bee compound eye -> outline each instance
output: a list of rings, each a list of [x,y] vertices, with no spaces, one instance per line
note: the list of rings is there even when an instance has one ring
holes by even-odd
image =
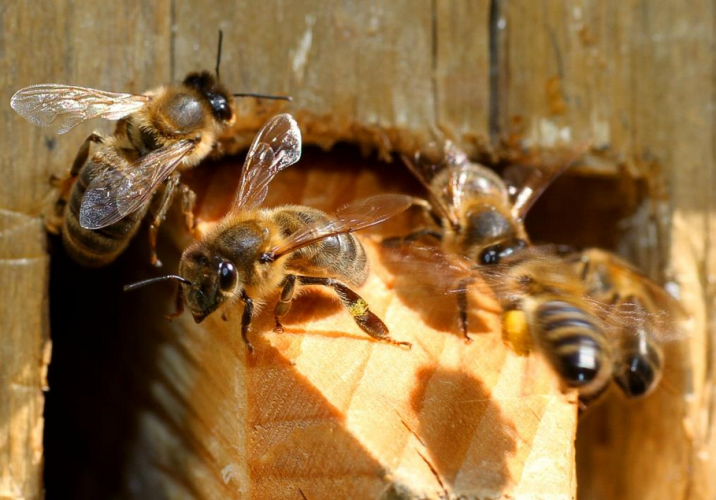
[[[499,263],[502,251],[500,245],[495,245],[488,247],[481,252],[478,258],[478,263],[482,265],[493,265]]]
[[[233,264],[226,261],[224,261],[219,264],[219,285],[222,291],[226,291],[231,290],[235,286],[237,279],[237,273],[235,268]]]
[[[215,116],[220,120],[229,121],[231,117],[231,110],[228,104],[227,100],[224,96],[217,94],[210,94],[209,99],[212,110]]]

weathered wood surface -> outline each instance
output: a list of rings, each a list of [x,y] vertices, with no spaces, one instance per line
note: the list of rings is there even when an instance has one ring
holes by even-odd
[[[149,4],[138,2],[102,3],[60,1],[46,2],[23,2],[11,0],[0,5],[0,170],[4,179],[0,184],[0,434],[0,498],[41,498],[43,494],[43,411],[50,349],[47,293],[49,268],[44,227],[40,217],[49,189],[50,174],[64,174],[82,139],[92,130],[111,130],[110,123],[87,123],[66,136],[57,137],[30,125],[13,112],[9,105],[10,96],[20,87],[41,82],[63,82],[109,89],[138,92],[169,79],[170,5],[168,1]],[[74,293],[73,287],[68,284],[67,293]],[[73,305],[79,315],[82,309]]]
[[[503,10],[507,40],[508,85],[502,88],[506,110],[503,116],[508,132],[536,143],[548,144],[560,136],[578,142],[589,138],[623,169],[648,177],[655,200],[640,207],[640,212],[625,228],[619,248],[656,278],[674,280],[692,318],[688,346],[670,346],[668,376],[658,392],[645,401],[626,403],[615,397],[581,421],[577,442],[579,489],[581,498],[712,498],[716,491],[711,472],[716,466],[711,415],[713,411],[714,313],[713,276],[716,254],[711,245],[716,229],[713,223],[714,163],[713,80],[714,2],[693,2],[687,7],[657,2],[546,2],[538,6],[522,2],[506,2]],[[508,128],[518,122],[520,131]],[[666,191],[668,203],[659,199]]]
[[[655,208],[666,219],[650,225],[637,218],[621,245],[652,273],[676,280],[693,319],[686,374],[675,373],[667,389],[640,403],[609,402],[583,419],[578,438],[580,494],[585,498],[712,498],[716,441],[712,431],[714,271],[712,195],[716,188],[714,169],[713,83],[714,5],[703,0],[685,6],[643,1],[494,1],[490,36],[490,2],[436,0],[356,3],[214,2],[208,5],[185,1],[103,3],[57,1],[42,5],[11,0],[0,5],[0,103],[6,103],[17,87],[51,80],[133,93],[183,76],[188,70],[213,67],[216,27],[225,29],[225,46],[222,79],[236,91],[290,92],[307,140],[327,146],[340,139],[383,150],[412,148],[438,128],[474,153],[497,149],[499,139],[549,146],[560,140],[593,142],[607,160],[598,164],[608,173],[621,169],[655,180],[663,172],[663,188],[672,197]],[[110,130],[107,123],[86,124],[66,136],[53,137],[28,125],[3,104],[0,109],[0,167],[4,177],[0,192],[4,213],[0,281],[5,309],[0,330],[0,496],[36,498],[40,495],[42,407],[47,336],[46,303],[37,293],[48,282],[44,235],[38,218],[50,175],[64,172],[81,141],[91,129]],[[147,444],[164,458],[165,481],[152,484],[166,487],[168,478],[181,485],[169,452],[178,432],[148,414],[144,425],[167,439]],[[167,362],[161,366],[168,378],[163,387],[184,399],[196,380]],[[238,130],[244,143],[274,107],[259,107],[246,100],[240,107],[246,130]],[[215,390],[211,404],[226,404],[208,371],[196,368]],[[652,252],[636,243],[655,231],[660,241]],[[334,417],[345,407],[320,401],[320,410]],[[173,415],[177,425],[200,421],[201,414]],[[147,456],[139,445],[129,461],[137,468]],[[245,468],[224,470],[229,477],[247,477]],[[360,339],[364,350],[393,352]],[[192,331],[183,342],[198,342],[205,336]],[[330,353],[349,340],[331,339]],[[212,470],[205,470],[215,484],[225,481]],[[320,387],[303,375],[301,387]],[[286,369],[290,378],[301,375],[294,367]],[[236,348],[236,338],[219,337]],[[318,361],[304,352],[297,359]],[[455,339],[439,337],[447,346]],[[306,338],[300,345],[321,340]]]

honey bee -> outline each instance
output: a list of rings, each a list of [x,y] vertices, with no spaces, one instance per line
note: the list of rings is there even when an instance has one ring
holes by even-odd
[[[521,356],[536,350],[542,354],[567,387],[577,389],[581,397],[587,398],[601,391],[612,375],[612,348],[605,323],[599,313],[598,303],[589,299],[586,286],[573,264],[564,259],[550,248],[541,246],[528,246],[505,257],[493,265],[480,265],[465,256],[443,252],[440,248],[416,242],[402,243],[388,241],[384,253],[396,273],[412,276],[431,274],[434,280],[421,283],[425,294],[453,294],[457,297],[462,326],[466,327],[469,291],[476,288],[497,298],[502,308],[503,320],[503,339]]]
[[[580,154],[582,150],[570,151],[568,155],[541,161],[539,165],[515,164],[506,171],[507,176],[523,178],[510,184],[488,167],[468,160],[467,155],[448,140],[440,152],[432,151],[416,154],[414,158],[402,156],[406,165],[427,190],[429,202],[424,204],[437,226],[421,229],[403,238],[402,241],[414,241],[426,238],[437,239],[444,253],[461,255],[480,265],[494,264],[531,244],[524,226],[524,217],[537,199],[544,191]],[[465,296],[459,296],[461,329],[467,341],[467,313],[463,306],[466,302]]]
[[[568,256],[567,260],[573,262],[587,289],[587,296],[601,304],[601,315],[609,330],[613,332],[615,346],[613,378],[620,389],[628,398],[637,398],[649,395],[658,384],[662,376],[664,358],[661,345],[667,341],[682,337],[681,327],[686,314],[681,305],[659,285],[641,273],[632,266],[612,253],[598,249],[588,249]]]
[[[191,73],[179,84],[163,86],[138,95],[111,92],[63,84],[40,84],[21,89],[11,97],[11,106],[16,112],[36,126],[56,126],[58,134],[64,134],[82,122],[96,118],[119,120],[114,134],[108,137],[94,132],[84,141],[77,154],[67,179],[61,183],[62,193],[55,208],[56,217],[47,223],[49,231],[62,234],[63,243],[70,256],[79,263],[89,267],[99,267],[110,263],[122,253],[136,232],[154,200],[155,205],[149,231],[152,264],[161,265],[156,255],[156,235],[177,190],[181,191],[187,226],[192,229],[194,195],[188,187],[180,183],[180,172],[196,165],[209,156],[221,156],[221,149],[216,137],[235,122],[233,97],[248,96],[272,99],[290,99],[286,97],[255,94],[230,94],[218,80],[221,51],[221,31],[215,76],[208,72]],[[91,144],[97,144],[96,151],[90,156]],[[161,185],[163,189],[160,197],[154,196]]]
[[[416,266],[431,267],[447,293],[456,293],[461,330],[468,341],[468,288],[476,282],[486,283],[503,306],[503,336],[518,354],[526,354],[536,346],[567,386],[578,389],[582,403],[593,400],[607,388],[612,377],[628,397],[646,395],[659,382],[663,358],[656,339],[665,337],[664,332],[676,332],[680,306],[666,292],[616,256],[598,249],[564,252],[552,246],[531,244],[524,228],[524,217],[536,199],[560,173],[577,158],[582,148],[531,173],[520,167],[505,173],[514,180],[509,183],[484,166],[469,161],[464,154],[448,142],[442,159],[433,160],[417,154],[414,160],[405,158],[406,164],[428,190],[434,218],[440,227],[420,230],[406,237],[386,241],[388,247],[405,246],[399,258],[403,261],[403,272],[417,274]],[[429,236],[440,241],[440,249],[421,246],[416,241]]]
[[[360,328],[374,338],[389,343],[409,347],[410,343],[395,341],[390,337],[387,327],[370,309],[366,301],[350,288],[362,285],[367,278],[368,264],[364,250],[358,239],[350,233],[378,224],[408,209],[413,203],[413,197],[402,195],[379,195],[351,203],[338,210],[333,217],[313,208],[291,205],[274,208],[259,208],[267,193],[269,183],[278,172],[299,160],[301,149],[300,129],[289,114],[281,114],[269,121],[255,138],[250,148],[242,171],[238,189],[231,208],[225,217],[208,228],[203,238],[185,249],[180,260],[178,274],[151,279],[126,286],[125,291],[159,281],[174,280],[180,282],[177,298],[177,314],[181,314],[185,301],[197,324],[214,312],[241,301],[243,306],[241,333],[249,351],[254,352],[248,337],[255,307],[278,289],[280,294],[274,312],[276,331],[283,331],[280,318],[288,312],[297,288],[301,286],[323,286],[332,288]]]

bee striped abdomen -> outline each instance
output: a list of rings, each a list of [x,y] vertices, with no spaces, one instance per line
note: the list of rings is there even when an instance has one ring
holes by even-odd
[[[335,278],[353,286],[361,286],[367,278],[368,270],[368,264],[364,249],[356,237],[351,234],[342,234],[326,238],[314,244],[295,252],[292,260],[300,267],[299,274],[308,271],[315,276],[326,276]],[[276,214],[276,221],[289,234],[310,223],[328,221],[330,216],[319,210],[305,207],[286,207]]]
[[[63,243],[69,255],[76,261],[87,267],[98,267],[106,265],[115,260],[128,245],[131,239],[138,229],[142,219],[146,213],[146,208],[128,215],[116,223],[97,230],[91,230],[81,227],[79,220],[79,214],[83,196],[88,186],[100,168],[115,168],[110,165],[104,165],[91,161],[82,168],[70,194],[70,199],[66,206],[62,233]]]
[[[561,300],[548,300],[538,305],[534,313],[539,326],[538,341],[542,346],[547,357],[554,368],[568,385],[579,389],[581,393],[587,394],[601,389],[611,375],[611,362],[609,344],[601,325],[595,317],[577,305]]]
[[[626,333],[621,343],[619,354],[615,362],[614,379],[627,397],[635,398],[644,396],[651,392],[657,385],[662,375],[663,362],[662,361],[663,355],[660,348],[649,340],[644,334],[633,334]]]

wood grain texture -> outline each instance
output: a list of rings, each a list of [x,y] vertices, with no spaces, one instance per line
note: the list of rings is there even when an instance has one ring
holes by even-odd
[[[669,346],[667,376],[659,391],[645,401],[628,403],[615,396],[580,422],[578,463],[580,494],[584,498],[710,498],[714,486],[702,471],[714,469],[713,452],[708,449],[712,431],[710,414],[713,408],[713,296],[709,281],[716,258],[710,244],[715,233],[712,222],[714,185],[713,116],[713,78],[714,8],[711,2],[696,2],[688,9],[642,2],[548,2],[538,6],[522,2],[507,2],[505,22],[510,42],[507,57],[513,77],[505,88],[508,122],[521,128],[508,132],[544,146],[561,139],[580,141],[587,138],[606,150],[620,170],[647,177],[653,199],[644,202],[635,216],[624,225],[619,250],[656,278],[675,280],[691,316],[688,346]]]
[[[49,176],[65,174],[83,138],[92,130],[110,131],[112,124],[98,122],[84,124],[65,136],[57,137],[30,125],[13,112],[9,105],[10,95],[23,86],[43,82],[71,83],[111,90],[138,92],[169,79],[169,2],[129,2],[100,4],[60,1],[44,3],[12,1],[0,5],[0,170],[4,176],[0,188],[0,288],[2,296],[0,314],[0,498],[43,498],[43,392],[47,389],[46,374],[50,348],[48,336],[48,258],[44,227],[40,217],[50,190]]]
[[[581,420],[578,442],[580,495],[586,498],[712,498],[714,493],[714,329],[716,257],[713,250],[714,134],[714,5],[706,0],[684,6],[642,1],[500,1],[300,2],[190,2],[183,0],[111,3],[59,0],[41,5],[13,0],[0,4],[0,103],[20,87],[38,82],[63,82],[133,93],[181,78],[190,70],[214,68],[216,27],[226,32],[222,80],[235,91],[288,92],[296,99],[290,106],[242,100],[238,125],[226,139],[231,150],[240,150],[270,114],[284,108],[296,113],[308,142],[328,147],[342,140],[382,152],[410,150],[440,131],[474,154],[493,154],[507,141],[544,146],[589,140],[600,155],[591,172],[644,179],[656,200],[646,203],[624,227],[620,248],[650,273],[676,282],[693,318],[688,346],[670,346],[668,385],[646,401],[627,404],[614,397]],[[406,374],[435,373],[424,385],[424,407],[400,406],[402,419],[426,442],[421,444],[376,394],[341,396],[340,389],[362,390],[356,372],[379,378],[379,360],[401,390],[415,393],[405,373],[395,374],[394,358],[407,355],[366,339],[336,307],[315,327],[352,334],[352,338],[267,334],[255,366],[244,365],[238,337],[220,324],[210,334],[182,321],[176,328],[188,330],[182,338],[162,322],[152,330],[158,337],[128,339],[140,359],[130,383],[144,407],[127,460],[130,492],[161,491],[168,495],[246,496],[248,479],[277,471],[310,498],[304,473],[294,462],[280,462],[287,452],[261,434],[260,424],[284,429],[299,455],[330,433],[359,460],[354,467],[363,492],[372,493],[390,484],[405,484],[410,471],[421,471],[423,491],[442,492],[417,450],[436,465],[452,492],[482,479],[489,490],[548,498],[553,492],[543,490],[557,473],[566,497],[575,490],[574,470],[544,467],[535,455],[522,467],[510,461],[527,452],[518,439],[512,450],[507,437],[500,443],[462,437],[463,461],[458,465],[430,438],[450,431],[436,424],[423,428],[420,421],[443,422],[442,408],[431,408],[429,397],[445,386],[505,396],[471,409],[472,437],[502,430],[514,438],[529,424],[517,417],[520,398],[488,376],[490,369],[523,370],[497,343],[482,339],[466,349],[454,337],[427,330],[425,344],[407,365]],[[32,127],[3,104],[0,108],[0,201],[0,257],[3,310],[0,332],[0,462],[10,458],[13,468],[0,467],[0,496],[38,498],[41,494],[42,393],[47,355],[47,256],[40,218],[51,174],[64,174],[82,139],[92,130],[110,131],[111,124],[95,121],[59,138]],[[572,460],[571,434],[575,425],[572,407],[557,399],[547,406],[526,398],[543,416],[531,442],[534,449],[565,464]],[[313,178],[286,177],[303,186],[303,199],[312,204],[328,203],[324,192],[351,187],[345,172],[323,171]],[[511,450],[489,467],[509,476],[471,477],[484,447]],[[296,414],[282,414],[272,390],[284,384],[297,392]],[[351,471],[332,458],[320,487],[338,488]],[[138,299],[122,303],[122,316],[155,317]],[[398,323],[413,310],[393,300],[381,311]],[[146,275],[137,251],[115,271]],[[390,281],[388,273],[372,278],[378,303]],[[381,449],[378,438],[386,433],[398,438],[397,451]],[[463,356],[492,353],[484,367],[470,365]],[[386,418],[367,430],[361,419],[372,412]],[[335,366],[334,357],[351,355],[361,366]],[[248,400],[250,394],[274,402],[266,410]],[[309,311],[330,298],[303,299]],[[253,493],[270,492],[270,482],[257,483]],[[310,318],[298,316],[295,329],[304,328]],[[511,420],[515,427],[496,425]]]
[[[127,473],[138,497],[156,496],[159,491],[171,491],[173,497],[302,498],[374,498],[401,495],[411,498],[467,497],[492,498],[539,494],[544,497],[567,498],[574,495],[573,441],[576,424],[575,400],[562,394],[553,373],[536,358],[520,358],[503,345],[499,332],[499,308],[489,296],[473,295],[470,322],[475,341],[468,347],[459,334],[455,297],[436,298],[432,289],[416,295],[414,280],[395,274],[394,265],[372,238],[363,237],[372,265],[371,278],[359,291],[398,339],[414,343],[411,351],[373,341],[359,330],[331,293],[313,289],[297,300],[284,321],[286,333],[274,334],[271,313],[275,300],[266,303],[251,335],[257,354],[249,357],[240,336],[240,307],[229,310],[228,322],[214,315],[198,326],[187,313],[168,325],[159,310],[141,317],[153,326],[135,325],[145,336],[165,339],[158,351],[159,380],[152,388],[150,410],[140,416],[138,449],[147,454],[131,462]],[[359,168],[361,163],[345,155],[327,159],[315,153],[273,183],[267,206],[310,201],[311,205],[329,211],[350,200],[401,187],[406,179]],[[224,212],[236,166],[230,163],[215,168],[207,192],[201,193],[201,214],[205,220]],[[173,247],[163,249],[173,265],[188,236],[179,232]],[[400,234],[406,221],[395,221],[382,228],[389,234]],[[147,291],[135,301],[148,303],[157,290]]]

